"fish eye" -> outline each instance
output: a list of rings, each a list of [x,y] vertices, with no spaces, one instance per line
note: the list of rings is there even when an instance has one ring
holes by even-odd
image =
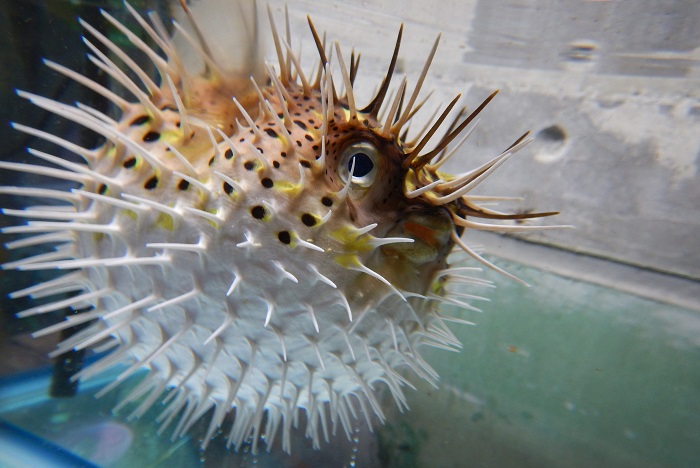
[[[376,177],[379,158],[379,154],[377,148],[369,142],[356,142],[345,148],[341,154],[338,171],[343,182],[347,183],[350,176],[350,172],[354,163],[354,170],[351,183],[355,186],[362,188],[366,188],[372,185]]]

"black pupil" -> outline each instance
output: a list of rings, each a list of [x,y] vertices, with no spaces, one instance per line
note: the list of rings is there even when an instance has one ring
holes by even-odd
[[[348,171],[352,171],[353,160],[355,165],[354,172],[351,176],[358,177],[363,177],[370,173],[374,167],[374,164],[372,160],[367,154],[360,152],[353,154],[348,163]]]

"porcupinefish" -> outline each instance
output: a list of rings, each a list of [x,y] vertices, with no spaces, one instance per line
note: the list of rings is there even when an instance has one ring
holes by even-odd
[[[468,230],[517,231],[535,227],[477,220],[521,220],[555,213],[505,214],[484,206],[490,198],[469,193],[530,139],[525,134],[488,163],[454,176],[440,170],[474,128],[475,118],[497,93],[490,94],[471,114],[459,109],[457,96],[426,128],[409,137],[406,127],[424,103],[418,97],[438,44],[436,39],[415,86],[410,91],[406,78],[392,88],[403,30],[401,25],[388,69],[371,101],[360,107],[353,92],[360,56],[344,56],[338,43],[328,45],[308,19],[320,64],[307,74],[291,47],[289,29],[281,35],[269,14],[277,62],[274,66],[255,59],[241,72],[228,73],[207,42],[205,29],[183,3],[189,28],[174,23],[179,45],[155,14],[146,19],[127,3],[135,32],[104,10],[101,15],[133,46],[130,52],[87,23],[89,59],[121,89],[108,88],[64,66],[47,60],[48,67],[82,84],[110,102],[117,110],[115,117],[81,104],[69,105],[23,91],[17,93],[35,105],[98,134],[105,142],[94,150],[42,130],[15,123],[14,128],[83,158],[81,165],[36,149],[27,149],[38,164],[0,162],[0,168],[73,181],[79,185],[68,192],[29,186],[2,187],[2,193],[63,202],[60,206],[30,206],[22,210],[4,210],[5,215],[31,219],[3,232],[30,235],[8,243],[8,248],[46,247],[46,251],[3,266],[20,270],[66,270],[64,275],[13,293],[12,297],[55,295],[60,299],[19,312],[21,318],[67,309],[79,312],[39,331],[36,336],[83,327],[58,344],[54,357],[72,350],[95,349],[108,354],[74,375],[82,380],[114,368],[121,370],[103,394],[144,368],[147,374],[120,405],[133,405],[133,416],[142,416],[156,401],[165,404],[159,421],[180,437],[204,415],[210,414],[204,449],[229,413],[236,412],[232,424],[224,430],[228,444],[238,447],[251,436],[255,446],[262,430],[269,450],[280,431],[283,450],[290,451],[290,432],[301,408],[306,414],[306,434],[317,448],[338,426],[350,437],[355,418],[385,419],[376,393],[386,388],[400,408],[407,407],[404,387],[411,387],[409,373],[434,383],[439,376],[419,354],[424,346],[453,349],[461,346],[445,322],[463,320],[443,314],[438,307],[444,302],[470,308],[463,295],[449,295],[447,285],[456,278],[469,281],[469,268],[449,264],[448,256],[456,246],[481,263],[497,269],[460,238]],[[205,64],[198,72],[187,65],[182,43]],[[135,50],[149,61],[159,77],[152,77],[132,56]]]

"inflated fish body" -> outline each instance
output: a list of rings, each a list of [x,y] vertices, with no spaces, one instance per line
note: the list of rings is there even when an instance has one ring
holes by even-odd
[[[443,125],[458,101],[454,99],[427,129],[409,139],[403,131],[420,106],[419,93],[437,45],[432,50],[416,86],[409,93],[405,78],[394,92],[389,91],[401,41],[401,28],[389,69],[372,101],[360,108],[352,90],[360,58],[343,56],[338,44],[326,47],[309,21],[321,64],[308,76],[284,37],[272,26],[279,70],[262,66],[256,30],[250,30],[249,64],[232,73],[206,36],[207,25],[184,9],[189,28],[176,25],[177,37],[172,40],[156,16],[146,20],[128,5],[135,28],[154,44],[154,48],[105,11],[104,15],[160,73],[153,79],[120,47],[86,23],[91,60],[123,89],[116,93],[52,61],[46,64],[108,99],[119,111],[114,118],[82,105],[71,106],[25,92],[18,93],[38,106],[99,134],[106,142],[96,149],[84,148],[61,137],[15,123],[18,130],[53,143],[85,159],[82,166],[30,148],[29,152],[48,165],[0,163],[2,169],[41,174],[77,182],[80,186],[67,193],[31,187],[4,187],[4,193],[62,200],[65,205],[4,211],[31,221],[4,231],[32,235],[8,245],[12,248],[47,245],[48,251],[4,266],[24,270],[65,269],[66,275],[15,293],[13,297],[73,294],[19,313],[22,318],[69,308],[82,311],[34,334],[43,335],[89,324],[59,344],[53,355],[90,348],[111,353],[75,375],[85,379],[118,365],[124,367],[105,393],[144,367],[149,373],[121,405],[131,404],[136,417],[164,398],[165,408],[160,421],[178,436],[207,413],[212,419],[202,445],[206,446],[226,415],[235,410],[234,423],[223,431],[235,447],[264,431],[268,448],[281,430],[283,448],[290,451],[289,434],[301,408],[306,412],[306,433],[317,445],[339,426],[350,436],[354,418],[384,417],[375,392],[387,387],[400,407],[406,406],[403,388],[411,385],[405,374],[413,373],[433,383],[439,376],[419,355],[424,346],[457,349],[459,344],[444,322],[461,320],[439,314],[441,301],[469,308],[461,296],[449,296],[446,287],[455,276],[478,287],[483,281],[463,275],[471,268],[450,266],[447,259],[455,244],[482,263],[489,264],[459,238],[468,229],[521,230],[529,227],[475,222],[473,218],[518,219],[552,214],[506,215],[479,205],[488,198],[471,196],[470,191],[529,140],[525,135],[489,163],[459,175],[441,174],[440,169],[492,95],[471,114],[460,112]]]

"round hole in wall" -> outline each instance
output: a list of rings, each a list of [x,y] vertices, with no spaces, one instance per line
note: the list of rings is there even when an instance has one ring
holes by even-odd
[[[552,142],[552,143],[565,141],[567,138],[567,134],[565,130],[561,127],[557,125],[553,125],[543,129],[539,131],[537,135],[537,139],[541,139],[545,142]]]
[[[569,138],[567,133],[564,127],[560,125],[554,124],[540,130],[535,136],[535,140],[533,143],[534,156],[535,160],[541,163],[551,163],[562,158],[566,152]]]

